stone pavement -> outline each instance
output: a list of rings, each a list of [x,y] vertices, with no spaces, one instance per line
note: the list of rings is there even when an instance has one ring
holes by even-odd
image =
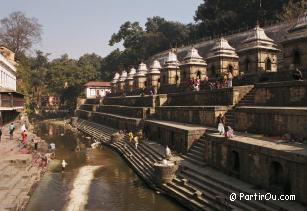
[[[20,137],[20,125],[17,122],[13,140],[9,140],[9,137],[7,125],[2,128],[2,139],[0,143],[0,211],[15,210],[20,210],[24,209],[28,201],[29,201],[30,195],[33,192],[34,186],[39,180],[43,169],[39,166],[40,162],[34,162],[37,161],[37,156],[30,154],[22,154],[18,145]],[[33,134],[28,133],[28,141],[32,138],[38,138]],[[44,149],[47,145],[40,143],[39,151],[40,150]]]

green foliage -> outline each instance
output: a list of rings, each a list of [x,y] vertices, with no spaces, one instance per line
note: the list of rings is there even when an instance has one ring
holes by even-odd
[[[237,1],[229,0],[204,0],[204,3],[200,4],[196,12],[194,19],[198,22],[197,26],[199,31],[198,35],[206,35],[204,36],[219,34],[240,28],[252,27],[256,25],[257,21],[260,25],[264,25],[267,22],[294,18],[301,14],[305,0],[272,0],[268,1],[262,0],[235,0]]]
[[[61,103],[68,106],[69,108],[73,109],[75,105],[76,99],[83,91],[83,85],[90,80],[96,80],[98,73],[98,71],[101,67],[102,58],[95,54],[86,54],[80,57],[79,60],[70,59],[67,54],[64,55],[60,58],[55,59],[51,61],[48,60],[48,54],[44,54],[37,50],[35,57],[28,58],[24,57],[21,60],[17,70],[18,85],[17,90],[27,95],[26,106],[28,108],[39,109],[41,96],[46,95],[55,95],[61,97]]]

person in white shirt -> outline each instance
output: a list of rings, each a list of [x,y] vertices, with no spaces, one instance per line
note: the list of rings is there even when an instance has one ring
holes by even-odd
[[[166,159],[170,159],[172,155],[171,156],[171,151],[169,147],[167,146],[166,145],[165,152]]]
[[[65,169],[68,164],[64,159],[62,162],[62,171],[63,173]]]

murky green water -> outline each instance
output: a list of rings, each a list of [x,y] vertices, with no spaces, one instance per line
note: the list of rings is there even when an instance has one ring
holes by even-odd
[[[184,210],[177,203],[163,196],[157,194],[146,186],[130,168],[127,164],[117,153],[106,147],[102,149],[93,149],[89,148],[88,140],[77,136],[69,131],[64,131],[64,128],[48,124],[42,124],[38,126],[38,134],[49,143],[56,143],[56,159],[51,163],[49,171],[43,177],[31,198],[26,210],[33,211],[65,210],[70,201],[72,189],[80,168],[87,166],[100,166],[94,173],[94,179],[91,180],[86,200],[81,195],[79,200],[85,200],[85,206],[78,209],[83,210],[111,211],[114,210],[148,211],[152,210],[167,211]],[[67,168],[64,173],[61,173],[60,162],[64,158],[68,164]],[[81,148],[80,152],[76,150],[77,144]]]

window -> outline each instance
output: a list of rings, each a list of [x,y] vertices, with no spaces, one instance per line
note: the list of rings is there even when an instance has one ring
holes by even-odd
[[[96,92],[95,93],[95,89],[90,89],[90,94],[91,96],[95,96]]]
[[[227,71],[233,73],[233,67],[230,63],[227,68]]]
[[[247,58],[245,61],[245,71],[247,74],[250,70],[250,60]]]
[[[210,69],[211,75],[211,76],[215,76],[216,72],[216,69],[214,65],[212,65]]]
[[[198,70],[197,74],[197,78],[200,79],[201,79],[201,71]]]
[[[298,50],[294,50],[293,57],[293,64],[298,65],[302,64],[301,63],[301,59],[300,56],[301,58],[299,51]]]
[[[267,58],[265,62],[265,70],[272,70],[272,63],[270,58]]]

